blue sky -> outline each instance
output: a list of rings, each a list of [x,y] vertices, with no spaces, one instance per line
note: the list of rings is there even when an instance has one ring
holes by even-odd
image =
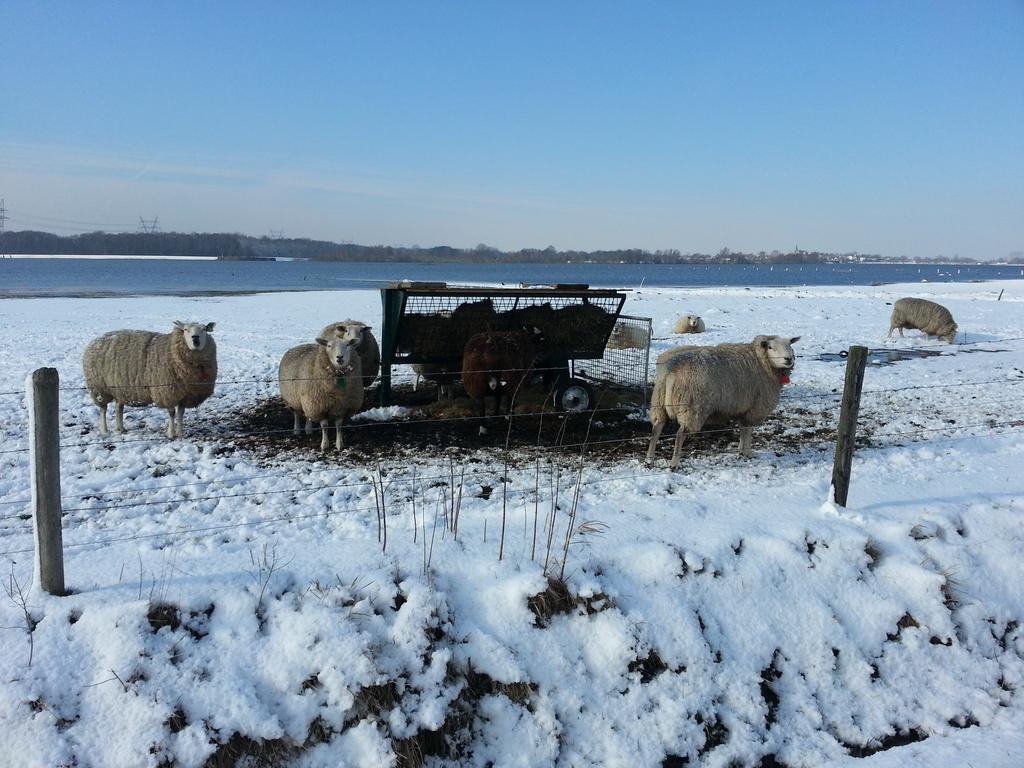
[[[518,247],[772,250],[794,247],[916,256],[945,254],[997,259],[1024,248],[1024,2],[1004,2],[324,3],[4,3],[0,35],[5,77],[0,103],[0,193],[9,208],[9,229],[135,229],[139,216],[159,216],[164,229],[286,234],[367,243]]]

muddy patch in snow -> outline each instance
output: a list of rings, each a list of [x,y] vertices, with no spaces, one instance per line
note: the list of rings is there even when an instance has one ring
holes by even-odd
[[[501,416],[484,419],[488,432],[480,436],[476,405],[467,398],[425,403],[418,397],[407,400],[401,391],[396,400],[410,409],[408,418],[350,423],[345,428],[344,461],[359,463],[442,457],[480,461],[479,452],[503,451],[506,441],[511,449],[509,459],[515,466],[539,457],[578,456],[585,443],[587,459],[612,462],[644,458],[651,429],[640,394],[615,390],[599,394],[597,412],[567,413],[552,410],[537,392],[523,398],[510,422]],[[226,425],[226,432],[239,436],[225,441],[223,450],[246,449],[266,458],[319,456],[320,435],[319,426],[309,435],[292,434],[292,414],[277,397],[258,401],[251,407],[233,414]],[[755,431],[755,449],[770,449],[780,456],[814,447],[822,451],[835,437],[835,416],[829,411],[794,405],[773,415]],[[734,450],[739,432],[725,424],[708,424],[705,433],[690,437],[683,452],[697,455]],[[662,459],[671,454],[672,425],[666,428],[658,454]]]

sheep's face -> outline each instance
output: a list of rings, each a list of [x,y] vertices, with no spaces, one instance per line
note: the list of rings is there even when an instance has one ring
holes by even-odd
[[[692,329],[696,329],[700,320],[700,318],[696,316],[689,316],[688,321],[689,327]]]
[[[793,369],[795,362],[795,357],[792,346],[801,337],[793,337],[788,339],[778,336],[760,336],[756,341],[764,351],[769,363],[773,368],[788,372]]]
[[[329,339],[317,338],[316,343],[325,348],[331,366],[340,373],[348,373],[352,368],[352,361],[358,339],[349,339],[337,333]]]
[[[174,325],[176,330],[182,333],[185,344],[188,349],[195,351],[200,351],[204,349],[208,341],[208,336],[214,329],[215,323],[185,323],[181,321],[175,321]]]
[[[361,342],[370,334],[371,328],[368,326],[357,324],[349,325],[339,324],[334,327],[334,334],[348,341],[353,341],[357,344]]]

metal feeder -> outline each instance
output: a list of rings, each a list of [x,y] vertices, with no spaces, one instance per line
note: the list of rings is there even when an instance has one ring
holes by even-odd
[[[402,282],[381,290],[383,310],[380,405],[391,405],[391,369],[393,365],[422,363],[442,365],[453,371],[460,371],[465,342],[474,334],[489,331],[510,331],[537,326],[545,336],[543,354],[536,364],[547,385],[556,388],[556,403],[565,410],[587,410],[594,406],[593,390],[588,382],[609,380],[590,373],[599,369],[619,320],[626,293],[609,289],[592,289],[585,285],[564,285],[505,288]],[[647,388],[647,349],[650,337],[650,320],[647,324],[640,387]],[[583,371],[576,361],[595,361]]]

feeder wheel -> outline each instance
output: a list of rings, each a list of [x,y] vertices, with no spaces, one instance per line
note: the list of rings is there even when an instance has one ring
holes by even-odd
[[[587,383],[577,378],[569,378],[560,384],[556,392],[556,403],[565,412],[584,412],[592,409],[594,405],[594,393],[592,387]]]

